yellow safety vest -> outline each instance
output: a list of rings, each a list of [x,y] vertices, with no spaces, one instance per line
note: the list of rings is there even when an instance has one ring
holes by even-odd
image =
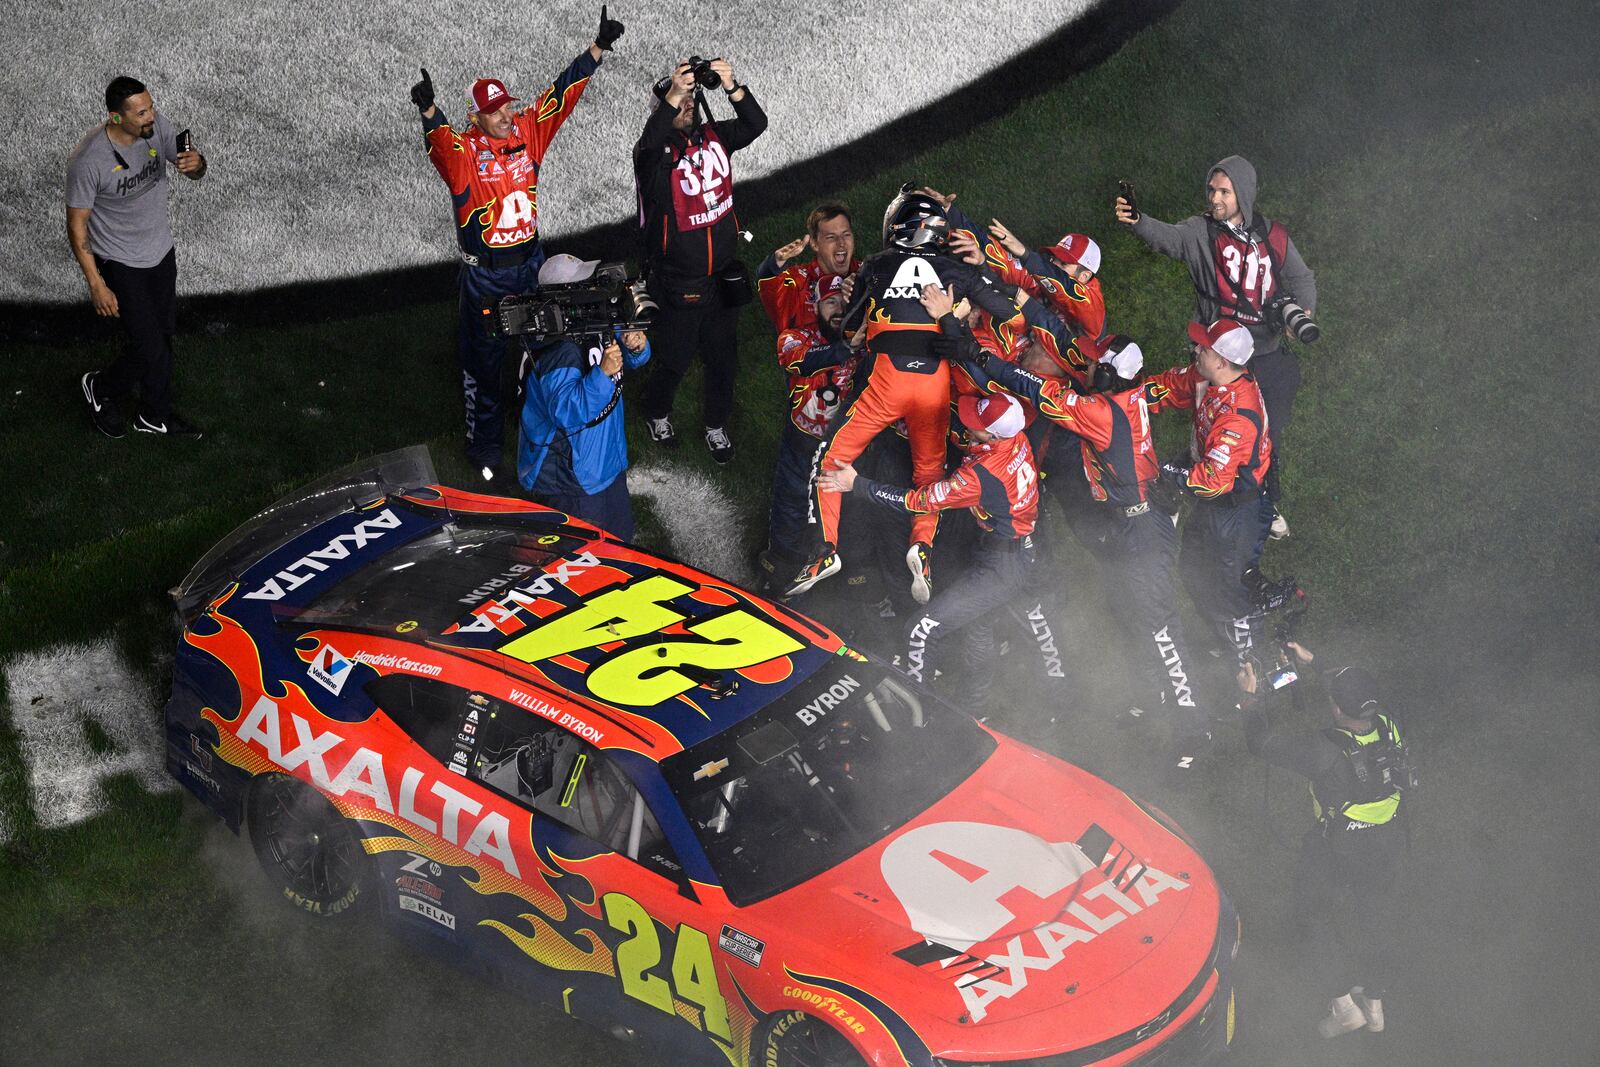
[[[1401,795],[1399,789],[1378,800],[1347,805],[1341,810],[1325,807],[1317,796],[1313,784],[1311,791],[1315,817],[1320,821],[1336,818],[1343,818],[1372,825],[1386,824],[1394,818],[1398,811]],[[1340,729],[1336,732],[1351,738],[1359,745],[1365,746],[1379,741],[1383,732],[1376,727],[1365,734],[1357,735],[1348,730]],[[1378,717],[1387,727],[1395,746],[1404,746],[1398,725],[1381,712]]]

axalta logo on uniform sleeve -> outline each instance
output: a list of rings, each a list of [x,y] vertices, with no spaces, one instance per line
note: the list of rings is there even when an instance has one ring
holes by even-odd
[[[328,569],[327,561],[341,561],[350,558],[353,551],[359,551],[371,541],[382,537],[385,531],[397,529],[401,524],[401,518],[391,510],[386,508],[376,516],[362,521],[349,533],[335,536],[325,546],[311,551],[282,569],[256,589],[243,595],[248,599],[277,601]]]

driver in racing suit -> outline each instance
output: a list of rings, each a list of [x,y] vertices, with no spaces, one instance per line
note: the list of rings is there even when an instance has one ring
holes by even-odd
[[[932,485],[943,478],[951,394],[949,366],[931,350],[940,328],[921,303],[925,286],[952,288],[1002,322],[1017,316],[1013,302],[980,270],[943,252],[948,223],[943,202],[928,192],[908,186],[887,207],[883,228],[884,250],[865,262],[853,286],[852,305],[841,326],[846,337],[864,326],[868,359],[866,380],[830,428],[829,437],[819,455],[817,471],[825,472],[852,463],[881,431],[903,418],[912,450],[914,481],[919,485]],[[817,483],[813,490],[811,521],[820,526],[822,552],[799,570],[787,592],[795,596],[842,569],[837,552],[840,494]],[[912,576],[911,596],[926,605],[932,593],[931,548],[937,527],[936,510],[915,515],[906,560]]]

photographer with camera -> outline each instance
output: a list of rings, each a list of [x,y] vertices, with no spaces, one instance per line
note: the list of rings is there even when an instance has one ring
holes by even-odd
[[[1317,1025],[1322,1036],[1329,1039],[1362,1028],[1376,1032],[1385,1029],[1383,1000],[1394,973],[1393,947],[1399,920],[1399,869],[1408,844],[1402,819],[1405,793],[1418,785],[1409,745],[1396,720],[1381,709],[1376,679],[1356,665],[1317,672],[1292,687],[1296,707],[1331,719],[1331,725],[1313,732],[1273,721],[1272,693],[1253,662],[1246,662],[1239,672],[1246,742],[1251,754],[1309,779],[1317,823],[1303,835],[1296,878],[1295,909],[1298,928],[1312,942],[1308,956],[1331,1000],[1329,1012]],[[1290,641],[1285,647],[1303,669],[1314,661],[1312,652]]]
[[[1115,202],[1115,216],[1155,251],[1186,263],[1196,292],[1195,323],[1203,325],[1222,319],[1238,322],[1251,332],[1255,352],[1251,366],[1269,415],[1272,444],[1278,459],[1265,487],[1273,506],[1270,533],[1275,540],[1289,535],[1288,526],[1278,509],[1283,434],[1292,419],[1293,403],[1302,378],[1297,355],[1282,342],[1288,336],[1302,343],[1314,343],[1321,332],[1311,317],[1317,302],[1315,278],[1284,227],[1255,211],[1257,179],[1253,164],[1236,154],[1220,161],[1206,174],[1206,214],[1192,216],[1175,225],[1162,222],[1138,210],[1129,183]]]
[[[748,87],[737,82],[728,60],[691,57],[653,87],[656,104],[632,153],[639,201],[644,268],[653,297],[660,306],[651,334],[658,358],[642,396],[642,409],[652,441],[667,448],[678,444],[671,417],[677,389],[697,353],[703,365],[702,415],[706,445],[717,464],[729,463],[734,449],[726,429],[732,413],[737,366],[737,310],[754,295],[748,274],[735,255],[739,227],[733,201],[732,155],[752,143],[767,128],[767,117]],[[702,90],[723,89],[736,114],[732,120],[712,120]]]
[[[559,334],[528,344],[526,379],[518,445],[518,480],[537,501],[599,526],[625,541],[634,538],[634,522],[626,475],[628,459],[622,392],[624,370],[635,371],[650,361],[651,349],[643,330],[611,329],[592,333]],[[593,278],[599,261],[583,261],[563,253],[548,258],[539,271],[539,286],[563,286]]]
[[[1151,415],[1167,409],[1189,410],[1193,415],[1190,449],[1180,462],[1166,461],[1149,490],[1150,500],[1167,514],[1176,516],[1184,500],[1196,501],[1183,529],[1180,568],[1185,585],[1199,612],[1214,625],[1243,661],[1261,641],[1262,621],[1244,576],[1257,565],[1272,511],[1261,484],[1275,459],[1262,398],[1249,369],[1254,343],[1248,329],[1225,317],[1205,327],[1190,322],[1188,332],[1194,355],[1193,362],[1145,379],[1145,400]]]
[[[429,159],[450,190],[460,258],[457,348],[461,365],[467,429],[465,452],[486,482],[495,478],[502,461],[505,404],[501,370],[506,341],[490,333],[492,311],[502,298],[534,291],[545,256],[539,241],[538,195],[540,167],[556,133],[570,116],[602,58],[624,33],[623,23],[609,18],[603,5],[595,43],[578,55],[529,108],[515,109],[507,106],[518,101],[497,78],[480,78],[472,85],[470,115],[466,130],[457,132],[436,104],[434,86],[425,67],[410,95],[421,116]]]

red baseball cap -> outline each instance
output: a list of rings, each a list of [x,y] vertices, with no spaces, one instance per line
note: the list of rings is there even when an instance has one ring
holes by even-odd
[[[844,279],[843,275],[829,274],[824,274],[815,279],[811,286],[811,295],[814,303],[819,303],[824,299],[832,295],[843,293]]]
[[[982,430],[1002,438],[1009,438],[1024,430],[1026,423],[1026,416],[1021,404],[1014,397],[1003,393],[981,396],[962,396],[958,402],[958,415],[963,424],[971,429]]]
[[[1046,251],[1064,264],[1081,266],[1092,273],[1097,273],[1101,262],[1101,251],[1097,243],[1087,236],[1079,234],[1068,234]]]
[[[481,114],[493,113],[505,105],[519,100],[509,94],[503,82],[494,78],[482,78],[474,82],[471,90],[472,108],[474,112]]]
[[[1196,344],[1213,349],[1227,361],[1238,366],[1244,366],[1253,354],[1253,339],[1248,329],[1236,321],[1224,318],[1206,326],[1193,322],[1189,323],[1187,330],[1189,338]]]

